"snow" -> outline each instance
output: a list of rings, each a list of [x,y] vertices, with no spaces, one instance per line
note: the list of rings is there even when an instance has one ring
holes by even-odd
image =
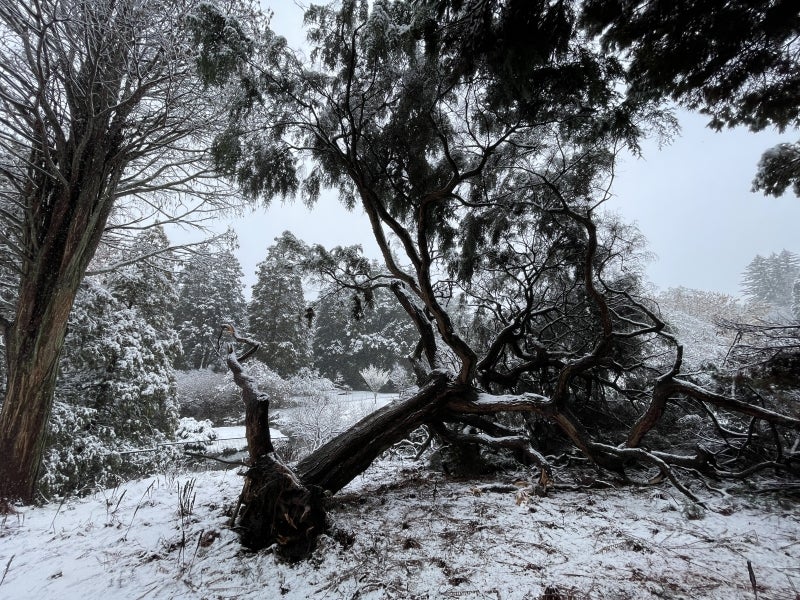
[[[706,498],[714,509],[701,514],[686,509],[683,497],[666,487],[570,491],[555,490],[541,498],[517,474],[494,480],[453,480],[411,461],[382,459],[330,501],[331,535],[323,537],[313,559],[296,565],[281,564],[270,552],[253,553],[243,550],[226,522],[242,485],[236,471],[172,472],[121,486],[87,498],[22,510],[0,518],[0,598],[20,600],[46,598],[72,599],[102,597],[124,600],[153,599],[378,598],[461,598],[540,599],[549,585],[564,598],[630,598],[753,599],[746,561],[751,561],[761,600],[794,600],[800,587],[800,517],[794,504],[720,496]]]

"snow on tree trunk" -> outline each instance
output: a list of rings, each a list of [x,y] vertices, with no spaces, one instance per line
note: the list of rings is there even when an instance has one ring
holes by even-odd
[[[245,420],[250,460],[241,497],[241,509],[238,515],[237,525],[243,545],[255,550],[275,545],[281,555],[290,560],[295,560],[308,556],[315,546],[317,537],[324,529],[326,519],[321,496],[303,484],[292,471],[274,452],[269,426],[269,398],[259,391],[256,381],[245,373],[241,363],[257,351],[260,344],[238,335],[231,325],[224,329],[238,341],[249,345],[250,349],[237,358],[233,344],[228,344],[226,351],[226,364],[233,374],[235,382],[240,389],[245,409]]]

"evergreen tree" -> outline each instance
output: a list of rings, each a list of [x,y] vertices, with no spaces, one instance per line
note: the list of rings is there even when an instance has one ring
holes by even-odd
[[[784,249],[779,253],[772,253],[767,257],[757,256],[749,263],[744,272],[742,285],[744,293],[748,300],[753,303],[765,304],[779,311],[787,311],[793,307],[795,284],[800,276],[800,258],[795,254]]]
[[[257,281],[253,288],[251,301],[248,306],[248,325],[253,337],[262,344],[257,355],[268,366],[283,377],[295,374],[301,368],[310,364],[311,355],[309,327],[304,319],[305,305],[300,263],[302,243],[287,231],[277,238],[275,244],[268,249],[266,259],[257,265]]]
[[[117,483],[120,479],[148,472],[155,465],[153,455],[119,454],[126,450],[150,446],[171,439],[177,426],[178,417],[173,362],[181,348],[171,320],[176,297],[172,273],[167,259],[151,257],[122,267],[106,276],[104,281],[89,277],[81,287],[70,318],[70,328],[60,366],[60,375],[39,490],[47,495]],[[163,231],[156,229],[142,233],[126,253],[127,257],[141,256],[168,245]]]
[[[352,387],[361,388],[364,384],[360,371],[372,363],[384,368],[390,368],[397,363],[405,364],[405,359],[412,351],[418,337],[412,322],[392,294],[378,288],[374,293],[371,306],[360,306],[356,312],[354,296],[346,294],[323,294],[321,300],[317,303],[313,347],[316,367],[323,376],[336,380],[340,375],[342,381]]]
[[[750,417],[796,427],[796,420],[702,389],[682,376],[682,348],[642,293],[635,262],[637,240],[624,228],[601,217],[622,143],[632,124],[645,127],[650,113],[632,114],[619,95],[625,84],[619,64],[607,60],[573,28],[577,2],[455,1],[438,9],[418,0],[357,0],[310,8],[306,14],[311,59],[285,50],[285,41],[268,30],[255,42],[257,53],[224,41],[235,30],[226,14],[210,10],[202,25],[204,50],[219,69],[208,74],[240,80],[242,110],[231,111],[232,123],[215,147],[221,169],[254,196],[271,197],[284,190],[301,188],[309,202],[316,200],[322,187],[338,188],[343,203],[364,209],[385,264],[385,274],[353,276],[345,259],[325,270],[337,283],[361,291],[388,285],[417,328],[419,342],[413,356],[421,387],[411,398],[382,408],[296,464],[293,477],[266,452],[255,454],[256,467],[249,469],[239,524],[244,544],[256,549],[275,543],[287,557],[305,556],[314,546],[320,507],[309,489],[336,493],[390,446],[424,423],[446,444],[467,449],[472,443],[511,450],[541,468],[541,487],[552,481],[546,455],[559,454],[566,438],[596,466],[620,473],[638,463],[654,464],[690,498],[697,498],[678,481],[668,465],[708,464],[709,457],[672,454],[673,444],[648,435],[681,395],[676,411],[697,402],[749,415],[731,426],[745,430]],[[490,317],[493,334],[487,348],[476,348],[455,324],[448,302],[461,290]],[[517,56],[499,42],[527,39],[531,52],[504,64],[533,68],[528,78],[498,76],[495,61]],[[453,34],[468,33],[486,22],[497,35],[473,37],[486,52],[464,53],[465,44],[452,44]],[[526,22],[517,10],[497,23],[502,5],[512,9],[535,6]],[[463,450],[454,463],[469,468],[478,452]],[[559,435],[541,436],[536,421],[559,429]],[[263,403],[252,402],[254,420],[261,416]],[[256,391],[242,383],[243,396],[253,397]],[[525,411],[524,419],[499,413]],[[503,96],[506,82],[519,84]]]
[[[793,287],[792,306],[792,315],[796,320],[800,320],[800,279],[794,283]]]
[[[221,115],[227,111],[223,98],[198,82],[196,44],[186,27],[202,2],[177,2],[158,0],[25,1],[13,0],[0,3],[0,77],[4,83],[0,103],[2,169],[0,173],[0,238],[9,244],[0,250],[0,262],[13,266],[17,279],[12,298],[0,289],[0,329],[6,345],[6,387],[0,418],[0,495],[32,502],[53,401],[59,360],[67,331],[69,311],[102,237],[111,229],[124,230],[125,224],[139,226],[151,217],[181,223],[207,217],[214,208],[229,207],[234,196],[213,181],[206,151]]]
[[[234,256],[231,248],[223,248],[217,252],[194,256],[185,266],[179,277],[179,295],[175,311],[175,323],[184,353],[176,360],[176,367],[183,369],[199,369],[211,366],[217,369],[225,369],[224,365],[214,350],[212,342],[216,335],[218,326],[224,323],[243,324],[246,317],[246,304],[243,293],[243,273],[238,259]]]
[[[710,117],[710,126],[718,129],[743,125],[757,132],[774,126],[780,130],[796,128],[800,123],[800,63],[797,58],[800,35],[800,12],[795,1],[741,0],[709,0],[678,3],[668,0],[589,0],[582,5],[584,25],[600,38],[605,47],[620,50],[626,55],[631,86],[628,98],[638,101],[643,97],[669,97]],[[759,164],[753,187],[778,197],[789,187],[800,197],[800,142],[785,142],[765,152]]]

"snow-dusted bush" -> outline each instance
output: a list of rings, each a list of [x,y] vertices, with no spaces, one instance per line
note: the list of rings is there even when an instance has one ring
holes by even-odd
[[[230,372],[218,373],[209,369],[178,372],[177,377],[178,398],[181,416],[192,417],[198,419],[209,419],[217,425],[239,424],[243,421],[244,409],[241,398],[240,389],[236,385]],[[285,407],[291,403],[292,385],[259,360],[250,360],[244,366],[246,374],[254,378],[258,384],[259,390],[269,398],[271,408]]]
[[[171,309],[175,299],[171,270],[165,265],[142,262],[127,265],[107,275],[104,280],[89,278],[82,285],[70,315],[69,330],[62,355],[56,393],[57,408],[53,412],[46,449],[40,490],[48,496],[80,492],[152,472],[176,454],[176,450],[159,446],[172,439],[178,424],[175,378],[172,364],[181,347],[172,325]],[[167,246],[166,237],[158,229],[143,233],[126,252],[127,257],[151,253],[153,248]]]
[[[277,421],[278,427],[291,438],[291,442],[284,452],[288,458],[296,458],[314,450],[336,435],[342,432],[354,419],[347,415],[338,399],[338,390],[332,381],[319,375],[316,371],[301,369],[302,370],[288,381],[294,403],[290,409],[284,412]]]
[[[219,425],[228,424],[236,424],[242,421],[243,407],[238,389],[233,382],[230,374],[216,372],[210,369],[189,370],[176,372],[177,397],[181,417],[189,417],[200,420],[208,419]]]
[[[193,418],[184,417],[180,419],[178,428],[175,433],[175,437],[176,441],[184,441],[191,442],[183,446],[184,449],[199,452],[205,452],[210,444],[215,441],[218,437],[213,424],[209,419],[199,421]]]
[[[290,437],[290,449],[292,453],[292,458],[298,458],[318,448],[330,439],[343,431],[348,424],[342,412],[341,406],[331,395],[320,395],[307,398],[300,406],[292,409],[290,414],[282,415],[277,421],[278,428]]]
[[[359,371],[359,373],[369,389],[373,392],[375,402],[377,402],[377,394],[390,380],[391,373],[387,370],[379,368],[372,364]]]
[[[695,370],[722,367],[735,336],[734,332],[724,331],[714,323],[719,319],[740,320],[748,317],[745,307],[734,297],[721,293],[679,287],[669,289],[661,293],[657,299],[663,316],[666,320],[671,331],[684,346],[683,362],[685,370]]]
[[[99,412],[93,408],[55,401],[51,416],[47,447],[44,453],[38,489],[45,500],[72,495],[80,495],[101,488],[112,487],[126,480],[161,470],[179,458],[180,450],[174,447],[158,445],[168,441],[167,436],[158,433],[148,440],[151,445],[143,447],[117,435],[113,427],[98,423]]]
[[[287,383],[287,391],[294,400],[299,402],[316,399],[322,396],[329,396],[336,393],[336,386],[331,380],[321,376],[318,371],[312,370],[307,368],[303,368],[295,375],[290,378]]]
[[[416,388],[415,382],[411,373],[408,369],[398,363],[395,363],[391,370],[389,381],[394,387],[401,397],[406,397],[412,394]]]

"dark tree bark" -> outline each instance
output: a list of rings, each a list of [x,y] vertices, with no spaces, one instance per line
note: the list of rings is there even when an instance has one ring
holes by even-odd
[[[226,324],[222,329],[232,335],[235,340],[251,346],[243,355],[237,356],[233,344],[228,344],[226,350],[226,364],[233,374],[235,383],[240,387],[245,409],[246,434],[250,459],[240,500],[241,506],[236,525],[243,545],[255,550],[275,545],[280,555],[290,560],[294,560],[305,557],[313,550],[318,536],[324,530],[326,518],[320,494],[306,486],[274,452],[269,426],[269,398],[260,392],[256,381],[245,373],[241,363],[257,351],[260,344],[238,335],[234,327]]]
[[[452,397],[468,393],[460,388],[449,386],[447,377],[440,373],[435,373],[432,380],[413,396],[403,401],[397,401],[382,408],[369,415],[309,455],[297,465],[298,475],[305,485],[330,493],[335,493],[361,473],[384,451],[409,435],[412,431],[436,418],[437,412]]]
[[[196,207],[167,210],[167,198],[174,193],[188,193],[204,202],[215,197],[214,189],[189,184],[209,176],[201,148],[203,137],[210,135],[214,124],[213,106],[197,78],[188,37],[176,30],[192,3],[165,3],[135,0],[60,3],[32,0],[0,3],[2,93],[0,97],[0,154],[3,158],[0,173],[0,264],[14,274],[15,289],[6,288],[0,299],[0,322],[6,343],[7,385],[0,415],[0,497],[32,502],[53,399],[59,357],[73,300],[102,236],[123,223],[108,224],[112,209],[123,197],[147,198],[149,216],[138,221],[177,221],[195,211]]]
[[[61,350],[66,333],[68,316],[84,273],[97,247],[112,205],[110,198],[104,200],[104,192],[100,174],[84,174],[80,182],[66,189],[53,188],[40,178],[41,187],[25,217],[27,246],[36,250],[23,262],[21,281],[14,320],[6,330],[7,386],[0,421],[0,496],[29,503],[34,500],[36,482],[51,410]],[[95,140],[83,160],[90,166],[111,150],[100,140]]]
[[[245,373],[241,363],[258,349],[258,343],[238,335],[232,325],[223,328],[238,341],[251,347],[238,358],[232,343],[226,347],[226,362],[240,388],[246,412],[245,420],[250,462],[241,498],[241,508],[236,525],[243,544],[254,550],[276,545],[279,554],[291,560],[305,557],[313,550],[317,537],[325,528],[324,498],[338,491],[366,469],[381,453],[419,427],[436,419],[439,409],[451,399],[471,395],[461,387],[449,385],[449,378],[441,372],[433,373],[429,382],[414,396],[401,402],[395,402],[369,415],[301,461],[294,471],[275,454],[269,431],[269,402],[267,397],[259,392],[257,383]]]

